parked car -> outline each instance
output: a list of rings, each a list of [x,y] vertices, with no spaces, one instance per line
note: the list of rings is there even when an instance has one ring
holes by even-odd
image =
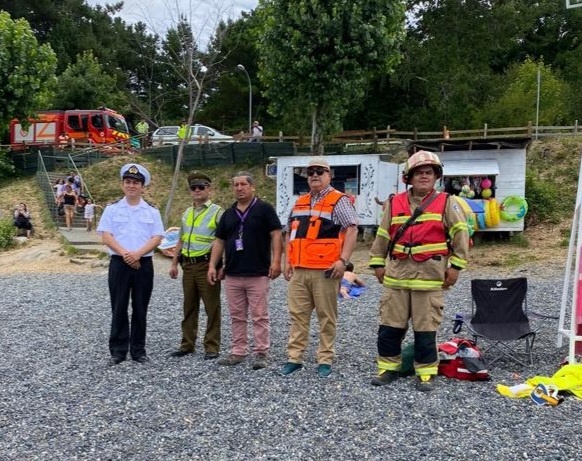
[[[191,126],[192,132],[190,144],[195,144],[207,142],[212,143],[228,143],[236,141],[232,136],[226,135],[214,129],[203,125],[197,124]],[[162,126],[155,130],[152,135],[152,146],[165,145],[176,145],[181,141],[177,134],[180,127],[178,126]]]

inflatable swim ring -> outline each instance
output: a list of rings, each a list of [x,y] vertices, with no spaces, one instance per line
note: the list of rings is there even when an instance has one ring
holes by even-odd
[[[503,201],[500,208],[500,216],[502,220],[509,222],[516,222],[524,219],[525,215],[527,214],[528,208],[527,202],[525,198],[517,196],[507,196]]]

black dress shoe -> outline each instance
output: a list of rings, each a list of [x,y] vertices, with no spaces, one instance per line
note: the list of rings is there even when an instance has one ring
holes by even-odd
[[[219,357],[219,353],[211,352],[206,352],[204,356],[204,360],[214,360],[218,358]]]
[[[138,357],[132,359],[135,361],[135,362],[143,364],[149,361],[149,358],[145,354]]]
[[[110,366],[114,366],[120,364],[121,362],[125,361],[125,358],[123,357],[111,357],[108,362],[109,367]]]
[[[192,351],[176,350],[169,355],[172,357],[182,357],[193,353]]]

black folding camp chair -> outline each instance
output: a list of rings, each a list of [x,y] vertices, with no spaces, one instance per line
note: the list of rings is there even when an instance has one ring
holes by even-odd
[[[489,365],[505,356],[524,366],[533,364],[533,348],[536,332],[531,329],[527,309],[527,292],[528,286],[526,278],[513,278],[511,279],[476,279],[471,281],[472,313],[471,320],[465,324],[473,335],[476,342],[480,338],[485,339],[487,348],[482,351]],[[527,363],[519,358],[520,352],[517,348],[520,343],[524,343]],[[491,357],[490,352],[498,354]]]

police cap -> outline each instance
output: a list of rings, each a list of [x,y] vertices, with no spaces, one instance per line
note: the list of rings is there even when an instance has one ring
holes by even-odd
[[[194,171],[190,172],[187,179],[188,179],[188,184],[191,185],[204,185],[209,186],[211,183],[211,178],[207,175],[199,171]]]

